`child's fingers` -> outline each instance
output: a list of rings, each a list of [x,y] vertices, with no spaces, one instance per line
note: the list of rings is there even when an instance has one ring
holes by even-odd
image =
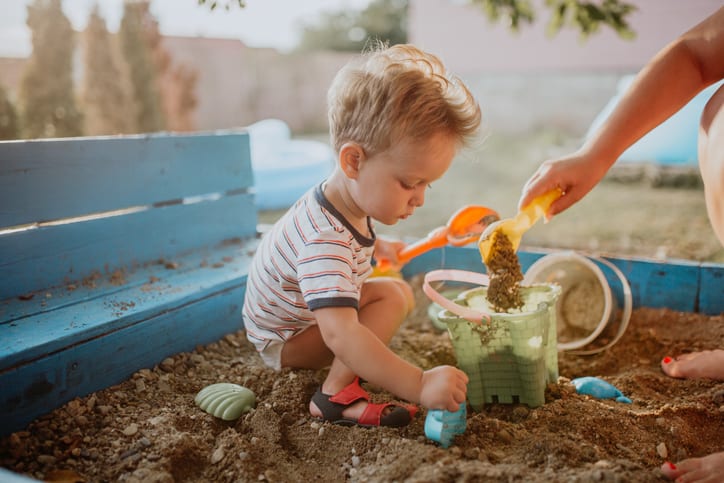
[[[469,379],[467,375],[464,371],[460,370],[458,370],[458,377],[462,380],[464,384],[467,384],[469,381]]]

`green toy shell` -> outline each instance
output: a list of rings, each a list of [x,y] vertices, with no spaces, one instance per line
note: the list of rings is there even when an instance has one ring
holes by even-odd
[[[202,409],[208,413],[218,418],[228,421],[238,419],[242,413],[249,411],[255,405],[255,395],[250,389],[236,384],[228,383],[215,383],[204,388],[195,396],[195,403]]]

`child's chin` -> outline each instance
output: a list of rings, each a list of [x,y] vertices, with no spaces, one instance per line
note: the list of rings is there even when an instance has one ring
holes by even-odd
[[[376,221],[383,224],[388,226],[392,226],[398,223],[400,220],[401,219],[397,218],[389,220],[384,220],[376,218],[375,217],[375,221]]]

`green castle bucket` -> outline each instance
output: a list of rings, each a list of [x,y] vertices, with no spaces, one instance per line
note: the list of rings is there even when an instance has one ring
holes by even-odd
[[[487,300],[487,276],[470,272],[451,270],[437,270],[427,274],[423,288],[428,296],[444,308],[438,313],[438,320],[447,326],[458,365],[469,377],[467,396],[473,410],[480,411],[485,403],[522,403],[532,407],[543,406],[546,384],[558,380],[558,366],[556,304],[561,288],[553,284],[538,284],[520,288],[524,304],[520,309],[506,313],[492,312]],[[442,296],[433,289],[429,281],[444,281],[473,282],[481,286],[461,292],[454,300],[441,300]]]

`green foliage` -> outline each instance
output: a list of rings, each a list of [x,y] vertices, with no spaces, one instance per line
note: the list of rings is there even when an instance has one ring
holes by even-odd
[[[228,0],[221,2],[217,0],[198,0],[198,5],[206,5],[213,11],[222,4],[226,10],[231,10],[232,5],[236,4],[240,8],[245,8],[245,0]]]
[[[407,36],[406,28],[408,0],[373,0],[363,12],[352,12],[345,10],[323,14],[318,24],[305,26],[300,46],[300,50],[326,49],[348,51],[360,51],[370,39],[386,40],[391,45],[406,42]],[[552,13],[546,30],[551,37],[564,28],[578,29],[582,40],[597,32],[601,26],[611,27],[622,38],[631,39],[636,35],[629,26],[627,19],[630,13],[637,9],[634,5],[623,0],[546,0],[544,7]],[[536,8],[531,0],[467,0],[470,4],[478,6],[493,23],[503,21],[515,33],[525,24],[531,24],[536,21]],[[212,10],[222,5],[227,11],[235,5],[244,9],[245,0],[198,0],[199,5],[207,6]]]
[[[521,22],[532,23],[536,17],[532,6],[529,0],[470,0],[471,3],[480,7],[492,22],[498,22],[502,18],[506,19],[506,23],[513,31],[517,31],[520,27]]]
[[[91,13],[85,33],[84,83],[82,94],[82,98],[85,117],[85,135],[95,135],[114,134],[134,132],[135,121],[130,105],[128,92],[124,87],[124,77],[116,59],[116,52],[105,22],[96,6]]]
[[[620,37],[629,40],[634,38],[635,34],[630,28],[626,19],[629,14],[636,10],[635,6],[616,0],[605,0],[599,5],[589,2],[581,2],[574,0],[546,0],[547,6],[552,9],[553,13],[548,25],[548,35],[554,35],[563,27],[567,25],[579,29],[581,34],[581,38],[585,39],[598,31],[601,25],[606,25],[615,30]]]
[[[2,86],[0,86],[0,139],[6,140],[19,138],[20,134],[20,127],[17,112],[7,93],[6,89]]]
[[[159,35],[157,24],[149,9],[149,1],[124,2],[124,11],[119,31],[119,38],[122,52],[128,67],[129,74],[135,111],[135,132],[154,132],[164,129],[165,125],[162,109],[162,104],[157,81],[159,74],[155,61],[152,40]]]
[[[331,50],[359,52],[372,40],[380,40],[392,45],[407,42],[407,18],[408,0],[373,0],[366,9],[359,11],[352,11],[346,10],[322,14],[319,22],[315,25],[305,25],[299,48],[301,50],[310,50],[327,49]]]
[[[27,24],[32,32],[33,51],[22,77],[20,88],[20,98],[25,136],[30,138],[78,136],[82,134],[82,116],[75,103],[72,73],[72,60],[74,45],[74,34],[70,23],[61,8],[61,0],[35,0],[28,8]]]
[[[636,10],[635,6],[622,0],[602,0],[596,1],[574,0],[546,0],[545,7],[552,12],[547,29],[548,34],[552,36],[558,33],[562,28],[567,27],[579,30],[582,40],[599,31],[601,25],[610,27],[621,37],[625,39],[632,39],[635,35],[628,25],[627,18],[630,13]],[[470,0],[471,3],[480,7],[492,22],[505,21],[512,31],[518,31],[523,23],[532,24],[536,19],[536,13],[530,0]]]

